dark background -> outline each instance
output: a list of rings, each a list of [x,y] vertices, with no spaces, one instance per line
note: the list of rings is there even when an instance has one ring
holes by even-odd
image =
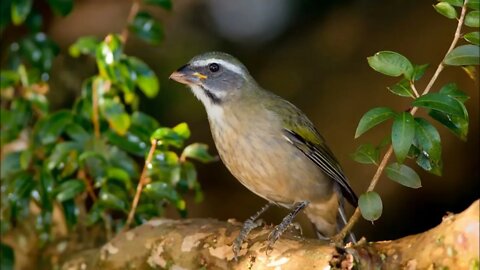
[[[436,2],[408,0],[383,1],[247,0],[187,0],[173,1],[174,9],[169,12],[155,8],[148,8],[165,28],[165,40],[160,46],[150,46],[131,35],[126,47],[126,54],[140,57],[154,69],[161,82],[161,91],[154,100],[142,99],[141,110],[153,115],[165,126],[172,126],[186,121],[192,129],[192,141],[206,142],[214,149],[205,112],[202,106],[184,86],[168,80],[169,74],[199,53],[215,50],[231,53],[242,61],[261,85],[293,102],[307,114],[327,140],[346,172],[355,191],[359,194],[365,191],[375,171],[375,166],[357,164],[349,156],[362,142],[378,143],[389,131],[389,125],[381,125],[355,141],[353,137],[358,121],[364,112],[375,106],[390,106],[399,111],[407,108],[410,100],[390,94],[386,87],[394,84],[399,79],[383,76],[369,68],[365,58],[381,50],[393,50],[401,53],[417,64],[431,63],[424,78],[416,85],[419,92],[423,90],[449,46],[456,26],[456,21],[447,19],[436,13],[432,6]],[[441,134],[445,175],[439,177],[428,174],[412,164],[421,175],[423,187],[416,190],[403,187],[383,177],[376,190],[382,197],[384,205],[383,216],[373,225],[363,220],[355,228],[357,235],[365,235],[371,240],[392,239],[423,231],[439,223],[447,211],[460,212],[479,197],[479,147],[478,74],[476,84],[459,68],[446,68],[431,90],[436,91],[446,82],[456,82],[471,98],[466,104],[471,118],[468,142],[462,142],[446,129],[436,124]],[[79,93],[82,80],[95,73],[95,62],[89,58],[72,59],[67,55],[68,48],[79,36],[92,35],[102,38],[109,33],[122,31],[132,2],[124,0],[75,1],[74,11],[65,18],[47,17],[48,33],[61,47],[61,55],[55,60],[50,97],[55,108],[68,107]],[[242,221],[258,210],[265,202],[246,189],[231,176],[221,162],[199,166],[199,177],[205,193],[205,200],[198,205],[188,198],[189,217],[235,218]],[[265,215],[266,220],[277,223],[288,211],[278,208]],[[300,219],[307,231],[311,230],[303,215]],[[172,208],[168,216],[179,217]]]

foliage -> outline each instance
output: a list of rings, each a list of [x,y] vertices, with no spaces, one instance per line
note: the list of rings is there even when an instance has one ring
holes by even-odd
[[[25,143],[25,147],[2,154],[1,171],[1,231],[2,235],[16,228],[19,223],[34,221],[35,229],[40,239],[40,247],[55,240],[53,210],[60,209],[69,230],[78,230],[80,226],[97,226],[115,232],[124,226],[128,212],[132,212],[135,224],[142,223],[154,216],[162,215],[165,204],[170,202],[184,216],[187,210],[183,195],[186,191],[193,190],[198,201],[202,199],[202,193],[193,161],[210,162],[216,159],[208,153],[207,145],[196,143],[185,145],[191,134],[187,124],[182,123],[172,128],[162,126],[152,117],[137,110],[141,93],[148,98],[156,97],[160,87],[156,75],[145,62],[133,56],[126,55],[123,50],[126,40],[125,36],[110,33],[102,41],[92,37],[82,37],[69,47],[69,54],[73,57],[87,55],[95,58],[99,72],[84,82],[79,96],[71,109],[50,111],[46,95],[49,89],[48,83],[53,60],[60,52],[55,42],[42,32],[40,11],[32,9],[32,0],[2,2],[2,7],[10,7],[11,13],[5,15],[8,19],[2,18],[0,26],[2,30],[11,22],[14,26],[25,24],[31,30],[25,37],[9,46],[8,60],[1,72],[0,82],[2,99],[1,116],[1,143],[2,149],[19,142]],[[160,44],[162,25],[145,11],[139,11],[129,23],[128,29],[151,44]],[[73,8],[73,0],[49,0],[48,4],[56,15],[67,16]],[[13,253],[10,247],[2,243],[2,252],[7,258],[2,265],[13,264]],[[154,1],[149,0],[144,3],[171,9],[170,0]],[[154,149],[152,158],[141,172],[141,165],[149,151]],[[135,186],[141,179],[146,185],[141,194],[135,194]],[[135,195],[139,201],[138,207],[131,209]]]
[[[368,58],[368,64],[376,71],[385,75],[395,77],[403,77],[395,85],[388,87],[389,91],[396,95],[413,99],[411,103],[412,109],[398,112],[391,108],[385,107],[374,108],[365,113],[360,120],[355,135],[355,139],[372,128],[388,120],[392,119],[390,139],[396,160],[385,167],[387,177],[396,182],[407,187],[414,188],[422,187],[419,175],[411,168],[403,163],[407,159],[413,159],[419,167],[430,173],[437,175],[442,175],[441,139],[437,129],[425,118],[413,116],[418,107],[426,109],[430,117],[446,127],[462,140],[466,140],[469,122],[468,113],[464,104],[470,98],[453,83],[449,83],[441,87],[437,92],[429,93],[429,88],[419,95],[414,84],[423,77],[428,65],[415,65],[406,57],[396,52],[388,51],[381,51]],[[463,35],[464,40],[471,44],[460,45],[454,48],[445,56],[440,66],[462,66],[468,72],[480,64],[479,32],[471,32]],[[434,7],[437,12],[450,19],[459,19],[458,8],[466,5],[464,26],[479,28],[479,0],[471,0],[466,3],[462,0],[441,0]],[[382,203],[380,197],[372,191],[368,191],[360,196],[359,206],[362,214],[365,219],[373,221],[380,217],[382,210]],[[379,166],[380,153],[385,147],[385,140],[377,146],[370,144],[362,144],[352,156],[355,161],[365,164],[374,164]],[[431,83],[437,78],[433,77]]]

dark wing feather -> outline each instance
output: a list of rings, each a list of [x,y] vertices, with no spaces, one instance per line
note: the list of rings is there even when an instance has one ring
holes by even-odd
[[[322,171],[332,179],[339,184],[342,194],[355,208],[358,204],[358,198],[349,184],[348,181],[338,163],[329,149],[323,144],[316,144],[310,142],[294,131],[288,129],[284,129],[285,135],[292,144],[306,155],[311,160],[322,169]]]

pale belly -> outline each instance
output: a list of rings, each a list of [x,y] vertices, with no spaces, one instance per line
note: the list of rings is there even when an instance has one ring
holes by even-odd
[[[280,132],[276,134],[262,133],[267,135],[259,136],[258,130],[247,133],[226,130],[213,132],[217,148],[222,160],[231,173],[247,188],[259,196],[267,200],[289,208],[295,203],[301,201],[319,202],[330,199],[333,192],[333,182],[325,176],[319,168],[300,151],[283,138]]]

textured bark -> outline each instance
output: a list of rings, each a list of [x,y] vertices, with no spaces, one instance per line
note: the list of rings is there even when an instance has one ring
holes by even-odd
[[[153,220],[143,225],[117,236],[101,248],[79,252],[66,259],[61,269],[215,269],[371,269],[478,269],[479,263],[479,201],[477,200],[465,211],[456,215],[448,214],[437,227],[423,233],[409,236],[396,240],[370,243],[363,241],[356,245],[344,248],[336,248],[326,243],[311,239],[304,239],[293,226],[279,240],[267,254],[265,241],[272,227],[265,227],[253,230],[247,242],[243,246],[238,262],[234,260],[231,245],[242,225],[233,221],[225,222],[209,219],[174,220],[164,219]]]

